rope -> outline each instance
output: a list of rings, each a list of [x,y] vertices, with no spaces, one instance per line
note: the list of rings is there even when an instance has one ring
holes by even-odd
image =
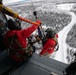
[[[39,26],[38,29],[38,35],[39,33],[41,40],[43,38],[44,34],[42,27],[43,26]],[[36,21],[38,19],[37,15],[37,11],[36,13],[35,8],[32,0],[31,1],[31,3],[34,11],[33,12],[33,16],[34,14]],[[42,34],[42,32],[43,32],[43,33]]]

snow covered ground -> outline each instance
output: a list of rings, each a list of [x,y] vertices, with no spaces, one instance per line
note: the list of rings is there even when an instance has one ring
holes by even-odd
[[[56,54],[54,59],[55,59],[62,62],[67,63],[68,63],[66,56],[67,58],[67,47],[68,45],[66,43],[66,38],[68,33],[72,27],[76,22],[75,19],[76,21],[76,15],[72,12],[70,11],[72,8],[74,4],[61,4],[57,6],[58,9],[65,10],[67,13],[68,11],[68,14],[72,15],[72,19],[70,23],[65,27],[62,29],[64,30],[62,30],[58,33],[59,35],[58,42],[59,40],[59,49],[57,53]]]
[[[61,51],[56,53],[59,53],[55,56],[55,60],[56,59],[63,62],[68,63],[66,58],[67,56],[67,49],[66,38],[68,33],[74,24],[75,23],[76,15],[72,12],[70,12],[68,13],[72,15],[72,19],[70,23],[62,30],[58,33],[59,35],[59,48],[60,46],[59,51]],[[61,56],[57,56],[60,55],[61,54]],[[59,58],[60,58],[60,59],[59,60]]]

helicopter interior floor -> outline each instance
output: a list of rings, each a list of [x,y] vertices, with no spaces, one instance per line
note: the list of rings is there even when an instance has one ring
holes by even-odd
[[[47,58],[43,56],[40,57],[38,54],[34,53],[32,57],[27,61],[19,67],[13,71],[10,75],[26,75],[24,74],[29,75],[40,75],[38,74],[43,75],[51,75],[51,71],[52,72],[56,73],[56,75],[63,75],[63,71],[67,66],[67,64],[61,62],[48,58]],[[0,75],[3,75],[1,74],[9,70],[15,63],[15,62],[10,59],[7,54],[6,51],[2,51],[0,55]],[[6,75],[5,73],[4,75]]]

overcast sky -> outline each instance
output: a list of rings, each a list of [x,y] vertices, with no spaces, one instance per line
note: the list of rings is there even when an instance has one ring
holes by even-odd
[[[19,1],[32,1],[30,0],[3,0],[3,4],[11,3]],[[31,0],[34,1],[41,1],[39,0]]]
[[[13,2],[22,1],[24,0],[3,0],[3,4],[12,3]]]

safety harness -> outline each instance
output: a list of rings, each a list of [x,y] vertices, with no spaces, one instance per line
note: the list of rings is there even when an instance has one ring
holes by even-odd
[[[53,39],[56,43],[56,45],[52,48],[56,48],[55,49],[54,51],[58,51],[59,47],[58,40],[55,38],[50,38]],[[46,43],[48,39],[46,36],[44,38],[43,36],[42,42],[43,47]]]
[[[32,55],[33,51],[33,50],[30,44],[27,44],[26,48],[23,48],[19,41],[18,40],[16,34],[8,38],[9,48],[10,46],[9,53],[10,53],[17,56],[18,57],[23,58],[21,59],[25,59],[27,57]],[[16,49],[14,48],[15,42],[18,46],[18,48]],[[22,52],[23,50],[23,55],[19,54],[20,49]]]
[[[53,51],[58,51],[59,47],[59,44],[57,38],[53,38],[53,39],[56,43],[55,48],[54,46],[55,50]]]

